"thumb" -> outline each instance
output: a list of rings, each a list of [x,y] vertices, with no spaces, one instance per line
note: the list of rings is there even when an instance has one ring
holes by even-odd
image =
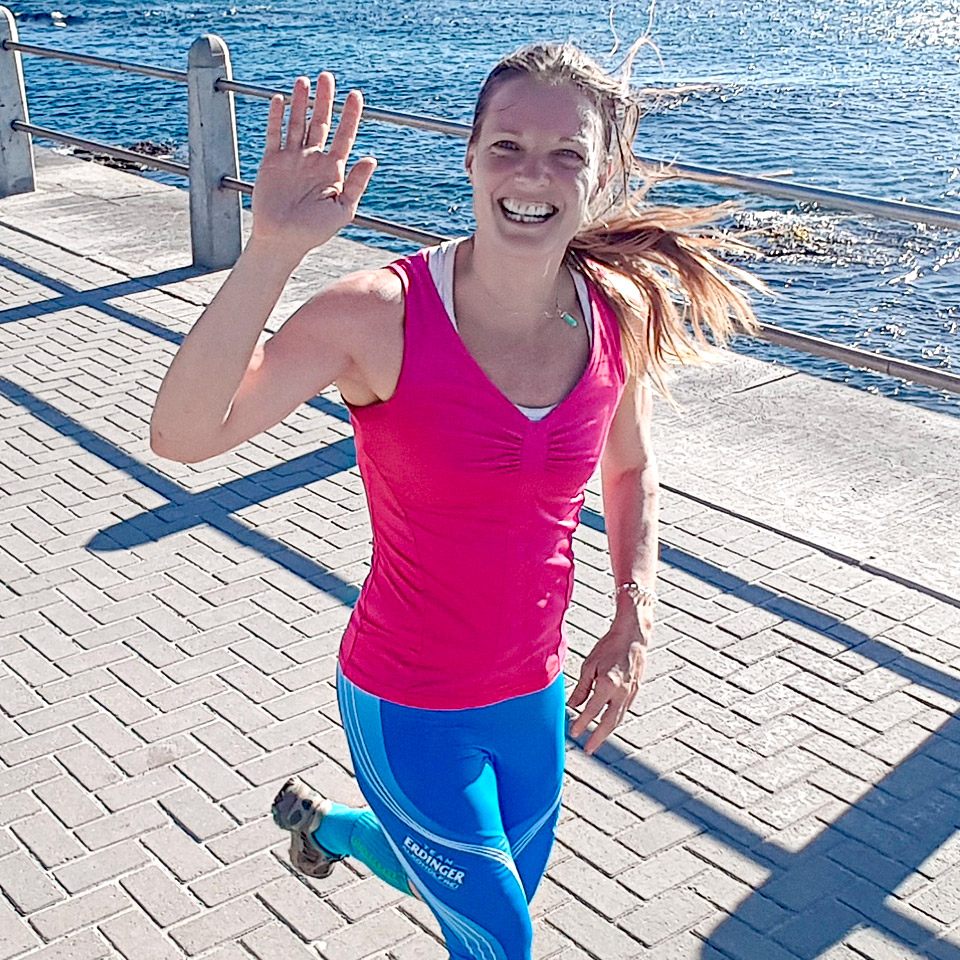
[[[594,667],[590,666],[585,662],[582,667],[580,677],[576,686],[567,701],[567,705],[574,708],[579,706],[587,699],[593,684],[596,675],[596,671]]]

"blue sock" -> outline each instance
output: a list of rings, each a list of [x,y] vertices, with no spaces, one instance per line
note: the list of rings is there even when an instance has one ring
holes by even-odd
[[[331,812],[326,815],[313,835],[316,842],[327,851],[336,855],[349,855],[361,861],[376,875],[395,888],[406,894],[411,894],[406,874],[384,834],[381,825],[372,811],[354,808],[334,802]]]

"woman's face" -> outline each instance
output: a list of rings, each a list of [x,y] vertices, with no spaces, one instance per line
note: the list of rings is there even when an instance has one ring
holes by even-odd
[[[575,85],[549,85],[527,75],[507,79],[494,90],[481,121],[479,132],[467,149],[466,166],[473,188],[473,202],[478,235],[489,236],[515,248],[544,253],[563,250],[588,219],[589,206],[599,188],[602,121],[595,106]]]

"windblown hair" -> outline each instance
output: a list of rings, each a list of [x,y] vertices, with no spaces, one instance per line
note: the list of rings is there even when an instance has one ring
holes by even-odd
[[[644,105],[683,90],[632,87],[630,79],[634,56],[646,40],[641,39],[628,51],[619,79],[607,73],[596,61],[572,44],[538,44],[527,46],[501,60],[486,78],[475,106],[471,143],[476,137],[492,95],[500,84],[518,76],[531,76],[546,84],[575,86],[595,105],[602,124],[602,165],[611,169],[590,211],[590,220],[568,246],[567,261],[587,275],[601,290],[617,315],[627,369],[639,378],[646,372],[656,388],[670,403],[674,402],[664,378],[669,367],[678,363],[703,362],[717,358],[705,331],[711,334],[715,345],[722,347],[738,325],[752,334],[759,328],[748,299],[733,280],[762,291],[763,285],[747,271],[725,261],[717,253],[745,253],[751,249],[745,242],[710,225],[731,211],[731,203],[701,208],[651,206],[643,201],[652,184],[670,175],[668,170],[654,170],[641,163],[632,149]]]

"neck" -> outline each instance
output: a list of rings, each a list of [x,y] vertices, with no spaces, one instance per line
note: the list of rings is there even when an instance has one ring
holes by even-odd
[[[467,287],[472,301],[487,300],[495,309],[490,314],[491,322],[516,330],[526,328],[532,331],[540,328],[546,323],[556,323],[571,294],[576,297],[569,272],[563,268],[564,250],[548,256],[541,255],[517,256],[511,251],[506,253],[502,247],[483,243],[476,235],[462,245],[462,260],[458,260],[458,283]]]

